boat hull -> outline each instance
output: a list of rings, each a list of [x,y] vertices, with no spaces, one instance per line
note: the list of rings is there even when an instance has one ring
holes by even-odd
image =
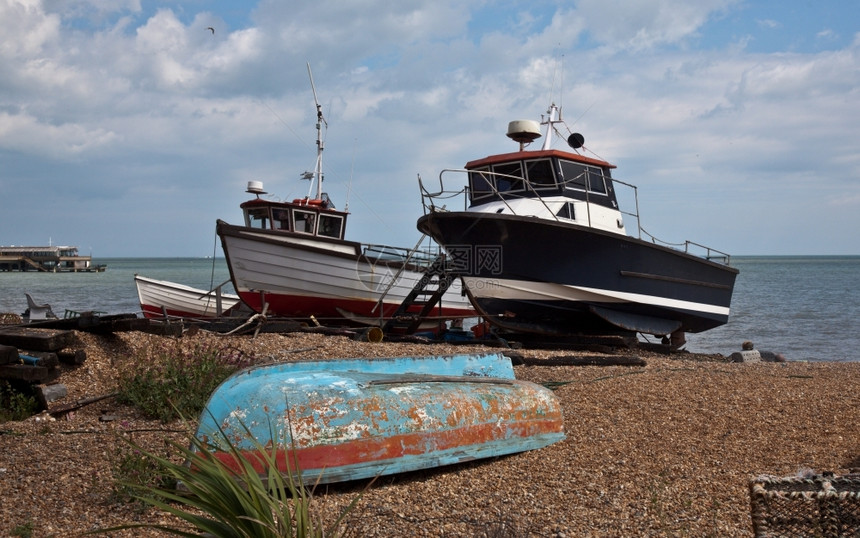
[[[282,231],[264,230],[231,225],[218,220],[217,228],[235,289],[244,302],[258,313],[267,305],[266,313],[291,318],[308,318],[352,324],[359,324],[390,317],[423,275],[416,266],[399,272],[402,262],[367,257],[361,243]],[[455,281],[443,297],[431,316],[440,318],[475,317],[476,312],[464,294],[459,281]],[[382,309],[377,307],[378,299],[384,294]]]
[[[618,330],[648,333],[662,336],[678,332],[699,332],[727,323],[737,269],[680,251],[619,234],[571,224],[528,217],[465,211],[461,212],[432,212],[418,219],[418,227],[446,248],[454,271],[460,275],[475,307],[490,322],[506,328],[528,332],[575,333]]]
[[[555,395],[546,388],[514,378],[509,359],[501,355],[462,355],[442,357],[385,359],[359,359],[290,363],[248,369],[229,378],[213,393],[202,415],[197,437],[212,447],[211,453],[230,467],[239,468],[233,452],[216,440],[227,440],[244,459],[258,464],[257,472],[265,473],[261,459],[254,456],[261,446],[274,451],[280,472],[298,474],[305,483],[327,483],[353,480],[430,468],[546,447],[564,438],[562,413]]]
[[[231,294],[221,294],[219,311],[219,300],[214,293],[167,281],[153,279],[135,275],[135,282],[143,315],[147,318],[164,318],[164,316],[206,319],[212,319],[229,314],[241,304],[240,296]]]

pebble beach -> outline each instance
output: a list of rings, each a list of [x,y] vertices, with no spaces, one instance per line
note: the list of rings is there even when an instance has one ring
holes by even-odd
[[[374,484],[358,483],[323,486],[314,491],[315,508],[322,519],[331,520],[359,494],[360,498],[345,522],[353,536],[474,536],[499,537],[648,536],[752,536],[749,481],[759,475],[790,476],[811,471],[844,474],[860,469],[860,362],[733,363],[721,355],[661,354],[636,349],[617,352],[645,360],[645,366],[560,366],[550,359],[578,352],[525,349],[516,352],[530,360],[514,367],[517,378],[552,386],[564,409],[566,440],[539,450],[402,475],[380,477]],[[166,439],[185,444],[189,434],[181,422],[166,424],[141,417],[135,409],[106,398],[55,420],[47,414],[0,424],[0,531],[9,536],[21,525],[31,529],[33,537],[74,536],[100,528],[135,522],[180,523],[160,512],[113,501],[111,460],[125,436],[154,452],[164,451]],[[505,351],[478,346],[355,341],[344,336],[298,333],[227,337],[202,331],[180,337],[184,347],[212,341],[272,362],[329,358],[386,357]],[[158,345],[164,337],[134,331],[103,336],[77,332],[75,346],[86,351],[88,359],[79,366],[64,365],[58,382],[67,386],[68,396],[50,405],[61,405],[114,392],[117,368]],[[110,536],[164,536],[162,531],[138,530],[114,532]]]

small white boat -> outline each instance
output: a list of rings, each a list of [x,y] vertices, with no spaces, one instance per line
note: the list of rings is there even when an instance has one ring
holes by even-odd
[[[221,292],[221,285],[209,291],[167,281],[154,279],[136,275],[134,277],[143,314],[147,318],[181,317],[192,318],[212,319],[227,315],[241,305],[241,300],[239,296]]]

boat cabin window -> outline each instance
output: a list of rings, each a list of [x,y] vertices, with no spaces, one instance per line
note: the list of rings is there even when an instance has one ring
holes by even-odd
[[[272,208],[272,223],[274,229],[283,230],[289,230],[290,221],[289,220],[289,210],[284,208]]]
[[[473,198],[477,198],[490,195],[493,193],[492,181],[489,175],[489,168],[485,167],[480,169],[474,170],[469,172],[470,191]]]
[[[498,191],[501,192],[523,190],[524,186],[522,178],[523,174],[521,161],[499,164],[492,167],[494,177]]]
[[[527,174],[527,178],[533,187],[537,189],[551,187],[555,187],[556,180],[552,165],[551,160],[547,159],[539,159],[537,160],[529,160],[525,162]]]
[[[595,167],[588,167],[588,186],[590,191],[602,194],[606,194],[607,191],[602,169]]]
[[[316,217],[316,213],[314,212],[298,210],[293,210],[293,228],[295,232],[313,234],[315,230]]]
[[[268,229],[269,227],[269,220],[270,216],[268,207],[261,207],[257,208],[251,208],[246,211],[246,225],[253,228]]]
[[[343,223],[343,217],[336,215],[330,215],[320,214],[320,218],[318,235],[339,239],[342,237]]]
[[[565,219],[575,220],[575,213],[574,204],[569,202],[565,202],[562,206],[557,212],[556,215],[557,217]]]
[[[602,169],[570,161],[560,160],[561,171],[564,183],[569,188],[579,189],[601,194],[606,194],[606,186],[604,180]]]

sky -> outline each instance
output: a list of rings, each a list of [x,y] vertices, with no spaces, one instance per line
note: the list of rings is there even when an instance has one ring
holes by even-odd
[[[461,168],[467,161],[517,149],[505,136],[509,120],[539,119],[551,103],[559,104],[571,129],[584,134],[587,151],[618,166],[613,177],[637,186],[642,227],[669,244],[690,240],[735,255],[860,255],[860,9],[855,0],[455,0],[338,0],[294,1],[0,0],[0,245],[74,245],[94,257],[222,256],[215,232],[216,218],[239,224],[247,181],[260,181],[277,200],[308,195],[309,183],[299,178],[316,163],[316,112],[308,65],[325,119],[324,189],[339,208],[350,210],[347,239],[412,247],[420,236],[414,223],[422,213],[417,177],[434,182],[444,168]]]

